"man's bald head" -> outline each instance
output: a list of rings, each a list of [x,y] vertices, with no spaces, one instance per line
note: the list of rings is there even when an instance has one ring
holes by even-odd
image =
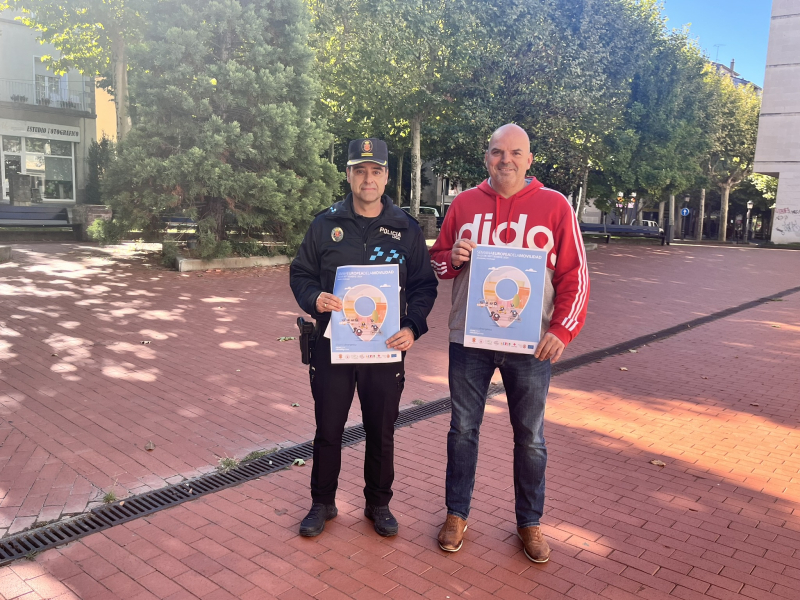
[[[493,133],[489,141],[489,145],[485,155],[485,163],[490,176],[490,186],[507,199],[526,187],[525,176],[532,163],[533,156],[530,150],[530,140],[525,130],[515,124],[510,123],[502,126]]]
[[[493,142],[498,138],[509,136],[513,136],[521,141],[524,140],[523,146],[530,149],[530,143],[529,136],[523,128],[513,123],[508,123],[495,130],[489,140],[489,149],[491,149]]]

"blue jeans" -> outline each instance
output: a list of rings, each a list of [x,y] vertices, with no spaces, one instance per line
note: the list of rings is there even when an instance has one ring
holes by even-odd
[[[452,405],[451,424],[447,439],[446,504],[448,513],[466,520],[469,514],[477,467],[480,427],[484,413],[488,388],[495,369],[499,367],[505,389],[514,438],[513,473],[516,503],[515,509],[518,528],[539,525],[543,513],[545,494],[545,473],[547,454],[543,432],[546,397],[549,387],[551,368],[550,361],[540,361],[531,355],[510,353],[465,347],[461,344],[451,342],[449,350],[449,381]]]

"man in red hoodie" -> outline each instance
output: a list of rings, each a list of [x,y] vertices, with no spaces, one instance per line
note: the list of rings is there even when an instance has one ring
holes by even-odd
[[[540,530],[545,498],[545,472],[547,456],[543,429],[546,397],[550,378],[550,365],[558,360],[567,344],[578,334],[585,320],[589,291],[589,281],[584,248],[577,220],[570,204],[563,195],[526,176],[533,159],[527,133],[517,125],[508,124],[499,128],[491,137],[485,157],[489,178],[478,186],[459,194],[446,214],[439,237],[431,250],[432,264],[440,279],[454,279],[450,318],[449,378],[452,406],[451,424],[447,444],[446,499],[447,517],[438,537],[440,548],[453,553],[461,548],[467,524],[477,465],[479,433],[490,381],[495,369],[499,367],[505,389],[514,436],[514,480],[517,529],[527,558],[541,564],[549,559],[550,549]],[[477,244],[532,248],[548,252],[540,340],[534,355],[509,353],[463,346],[471,251]]]

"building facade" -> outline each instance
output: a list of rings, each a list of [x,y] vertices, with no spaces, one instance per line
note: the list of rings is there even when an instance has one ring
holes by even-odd
[[[0,16],[0,98],[0,203],[11,204],[11,178],[14,172],[30,176],[31,196],[34,203],[61,205],[71,205],[83,200],[87,178],[87,162],[89,143],[96,138],[96,123],[93,80],[73,71],[59,76],[47,69],[42,59],[44,55],[58,55],[54,47],[40,44],[35,31],[14,20],[15,12],[5,10]]]
[[[773,4],[764,87],[755,159],[755,172],[779,177],[771,240],[776,243],[800,243],[800,0],[773,0]]]

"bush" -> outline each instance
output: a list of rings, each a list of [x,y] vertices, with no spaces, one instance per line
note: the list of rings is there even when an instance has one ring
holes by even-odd
[[[236,241],[230,241],[230,243],[233,253],[243,257],[262,256],[274,256],[279,254],[274,246],[267,246],[255,240],[247,239],[248,240]]]
[[[218,241],[216,235],[216,224],[213,218],[207,218],[202,220],[198,224],[198,250],[200,257],[204,260],[228,257],[232,252],[232,248],[230,242],[226,240]]]
[[[87,234],[91,240],[98,241],[101,246],[118,244],[127,232],[127,227],[125,223],[113,220],[107,221],[100,219],[96,219],[87,229]]]
[[[162,243],[162,257],[161,262],[163,266],[173,268],[176,266],[178,251],[177,243],[173,241],[166,241]]]

